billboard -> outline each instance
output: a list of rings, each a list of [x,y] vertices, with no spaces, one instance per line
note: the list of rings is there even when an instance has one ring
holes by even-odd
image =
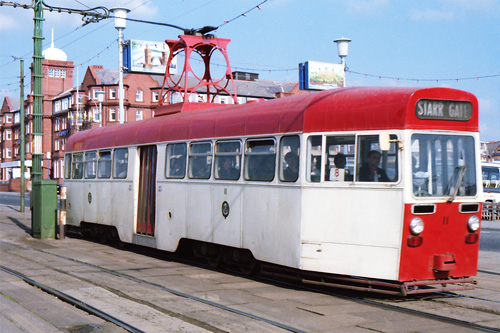
[[[123,64],[127,71],[132,72],[139,72],[164,74],[169,54],[169,48],[167,44],[163,42],[146,41],[136,40],[129,40],[124,44]],[[169,70],[171,74],[177,74],[177,57],[175,57],[172,62]]]
[[[311,61],[307,61],[307,62],[299,64],[299,88],[302,90],[325,90],[334,88],[343,87],[345,78],[345,72],[342,64],[335,64]]]

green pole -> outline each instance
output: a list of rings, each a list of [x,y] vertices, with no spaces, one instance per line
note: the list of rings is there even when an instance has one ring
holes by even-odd
[[[21,135],[20,144],[20,152],[21,156],[20,167],[21,177],[20,200],[20,212],[25,212],[25,120],[24,97],[24,62],[21,58],[20,63],[20,109],[20,137]]]
[[[42,127],[43,105],[42,82],[43,77],[42,70],[42,43],[43,37],[42,28],[42,24],[44,20],[43,15],[43,0],[34,0],[34,30],[33,75],[33,141],[32,164],[32,180],[37,181],[42,180],[43,175],[42,168],[42,162],[43,152],[42,143],[43,131]]]

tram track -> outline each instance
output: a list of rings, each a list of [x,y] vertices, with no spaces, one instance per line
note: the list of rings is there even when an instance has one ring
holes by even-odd
[[[153,283],[125,274],[96,265],[88,263],[75,259],[46,251],[4,241],[0,241],[2,243],[22,248],[28,250],[35,251],[73,262],[82,265],[92,268],[111,275],[167,292],[173,295],[201,303],[225,311],[254,320],[291,332],[303,333],[304,331],[300,329],[244,311],[212,301],[198,297]],[[81,309],[111,322],[131,332],[144,332],[104,312],[89,305],[84,302],[55,289],[44,285],[16,271],[0,265],[0,269],[22,279],[29,284],[37,287],[52,295],[56,296],[69,303],[81,308]],[[78,279],[85,280],[80,277],[60,269],[53,269],[62,274],[66,274]],[[213,327],[208,330],[215,332],[224,332]],[[94,284],[110,290],[103,285],[93,281]],[[136,299],[130,299],[143,304],[146,302]],[[169,315],[177,315],[170,312]],[[197,320],[190,320],[191,322]]]
[[[367,298],[356,296],[351,296],[346,293],[337,293],[312,287],[308,287],[301,285],[300,288],[319,293],[350,300],[363,304],[384,308],[389,310],[398,311],[421,317],[428,318],[444,322],[450,323],[457,326],[487,332],[500,332],[500,328],[491,327],[473,323],[458,319],[419,310],[417,310],[402,306],[394,305],[393,300],[387,301],[383,301],[372,298]],[[270,282],[287,286],[292,286],[296,287],[300,285],[294,283],[288,283],[273,279],[265,278]],[[404,304],[404,300],[396,303],[399,304]],[[483,300],[487,302],[491,300]],[[499,303],[494,301],[492,302]]]
[[[108,313],[92,306],[61,291],[50,287],[43,284],[21,273],[6,267],[0,264],[0,270],[4,270],[3,271],[17,277],[32,286],[37,288],[74,306],[90,314],[94,315],[114,324],[130,332],[135,333],[141,333],[145,332],[141,330],[128,323],[127,323]]]
[[[389,301],[350,295],[345,293],[337,293],[319,288],[315,288],[296,283],[290,283],[270,278],[256,277],[257,281],[271,282],[275,284],[324,294],[348,300],[367,305],[380,307],[389,310],[402,312],[413,315],[427,318],[471,329],[490,332],[500,332],[500,329],[440,315],[408,308],[403,306],[394,304],[394,299]],[[55,253],[22,245],[1,241],[2,243],[42,253],[53,256],[79,264],[118,277],[170,293],[179,297],[185,298],[211,306],[226,311],[255,320],[292,332],[302,332],[302,330],[271,320],[218,303],[211,301],[153,283],[125,274],[109,269]],[[208,265],[201,264],[200,262],[193,262],[184,259],[178,261],[191,265],[195,265],[212,270],[215,270]],[[452,293],[442,293],[441,296],[452,297],[462,297]],[[225,270],[220,272],[232,273],[233,275],[244,276],[239,272]],[[57,270],[61,273],[70,275],[76,278],[82,278],[65,271]],[[498,303],[498,302],[490,300],[478,298],[473,299],[480,301]],[[405,303],[403,300],[396,303]]]

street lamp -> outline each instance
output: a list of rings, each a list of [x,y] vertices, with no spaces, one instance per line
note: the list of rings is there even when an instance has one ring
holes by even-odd
[[[95,92],[96,97],[97,95],[97,99],[99,103],[99,118],[100,128],[102,125],[102,104],[104,100],[104,98],[105,92],[100,90],[96,91]]]
[[[345,60],[348,54],[348,43],[352,41],[351,40],[343,37],[335,40],[334,41],[337,45],[338,55],[341,59],[341,63],[344,69],[344,73],[345,73],[346,69],[346,65]],[[345,88],[345,76],[344,74],[344,79],[343,85]]]
[[[131,10],[121,7],[110,9],[110,11],[114,15],[115,19],[115,27],[118,31],[118,36],[119,58],[119,89],[118,93],[119,101],[119,123],[123,125],[124,119],[124,105],[123,98],[124,100],[123,81],[123,31],[126,27],[126,21],[127,13]]]

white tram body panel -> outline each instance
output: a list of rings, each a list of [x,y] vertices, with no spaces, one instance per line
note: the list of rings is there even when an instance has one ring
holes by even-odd
[[[401,227],[403,194],[401,189],[389,191],[383,188],[376,188],[364,189],[361,194],[359,190],[346,187],[341,187],[332,192],[330,188],[304,188],[303,193],[303,207],[301,247],[301,264],[300,268],[306,270],[348,274],[358,276],[368,276],[386,279],[395,279],[398,273],[400,249],[401,245]],[[353,203],[348,206],[346,202]]]
[[[430,118],[423,120],[415,116],[415,106],[420,100],[445,99],[467,101],[477,109],[477,101],[470,94],[450,89],[417,89],[351,88],[266,102],[181,113],[124,125],[123,130],[91,132],[75,136],[68,143],[67,164],[77,169],[76,157],[90,151],[107,151],[113,164],[113,175],[102,179],[78,179],[70,169],[64,179],[68,190],[67,224],[79,226],[82,222],[115,227],[121,241],[175,252],[183,239],[248,250],[257,260],[300,270],[399,281],[424,280],[451,274],[473,275],[477,268],[478,237],[474,230],[467,230],[467,219],[480,214],[475,207],[480,207],[481,191],[474,186],[480,182],[478,149],[477,114],[470,123]],[[392,169],[392,180],[366,181],[361,178],[362,166],[373,147],[379,147],[379,135],[381,131],[390,133],[391,151],[378,152],[385,169]],[[274,155],[274,175],[268,180],[250,178],[247,163],[255,156],[269,156]],[[335,147],[350,156],[352,178],[337,181],[330,173],[339,170],[332,166]],[[236,156],[240,175],[234,179],[217,179],[217,157]],[[184,146],[184,173],[177,178],[166,175],[177,155],[168,155],[169,145]],[[300,154],[298,175],[293,181],[285,180],[282,168],[293,163],[283,160],[294,148]],[[190,175],[191,166],[200,155],[210,162],[211,173],[205,180]],[[424,240],[408,226],[416,219],[427,221]],[[115,177],[115,158],[129,164],[126,178]],[[457,176],[457,203],[443,188]],[[239,148],[233,152],[217,151],[219,142],[233,144],[239,141]],[[426,177],[416,190],[415,168]],[[297,146],[282,146],[284,138],[296,137]],[[204,144],[211,147],[209,152],[189,151]],[[313,178],[315,158],[320,158],[318,168],[319,178]],[[270,151],[262,152],[263,142],[275,142]],[[420,194],[422,184],[428,187],[427,194]],[[444,167],[446,158],[455,163]],[[96,133],[103,136],[89,140]],[[461,176],[467,183],[460,186]],[[181,124],[189,129],[178,130]],[[264,120],[268,111],[270,120]],[[467,170],[461,166],[468,162]]]

